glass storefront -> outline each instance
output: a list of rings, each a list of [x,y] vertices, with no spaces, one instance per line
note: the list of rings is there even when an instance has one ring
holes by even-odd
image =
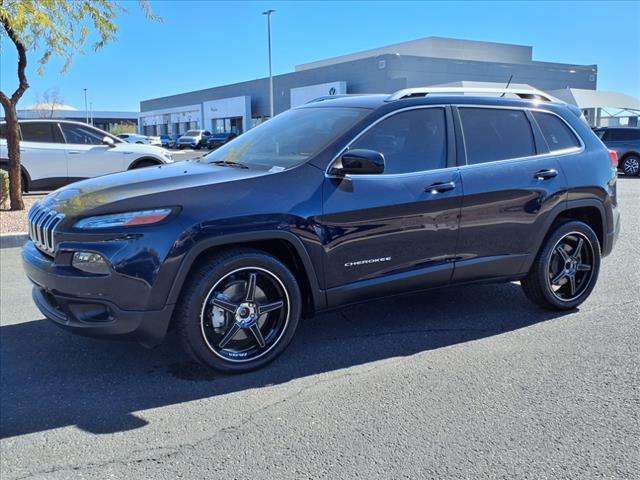
[[[242,125],[242,117],[234,117],[232,118],[226,118],[212,119],[212,131],[215,133],[234,133],[238,135],[242,133],[243,130]]]

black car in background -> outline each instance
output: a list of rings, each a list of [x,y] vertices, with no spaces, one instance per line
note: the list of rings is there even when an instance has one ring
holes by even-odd
[[[231,140],[237,137],[237,134],[232,132],[225,132],[221,133],[212,133],[208,139],[206,143],[207,148],[210,150],[216,149],[225,144]]]
[[[618,161],[618,168],[623,171],[626,175],[633,176],[640,176],[640,128],[634,127],[603,127],[594,129],[596,134],[609,149],[617,153]]]
[[[533,91],[519,92],[520,99],[478,96],[435,94],[429,89],[412,89],[391,95],[368,95],[322,100],[284,112],[195,161],[136,170],[82,181],[55,191],[34,205],[29,214],[29,240],[23,250],[24,267],[33,286],[33,300],[44,315],[61,327],[84,335],[134,337],[147,346],[157,345],[172,327],[191,357],[222,372],[241,372],[261,367],[282,353],[293,337],[300,318],[340,306],[430,288],[478,282],[520,282],[527,297],[542,308],[569,311],[585,301],[596,285],[602,257],[609,255],[618,236],[617,175],[608,150],[571,106],[552,102]],[[402,316],[402,298],[395,301]]]

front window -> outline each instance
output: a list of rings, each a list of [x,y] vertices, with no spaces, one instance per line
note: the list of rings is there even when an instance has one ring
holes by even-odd
[[[122,142],[122,140],[105,132],[99,130],[85,125],[62,123],[60,124],[64,136],[67,143],[72,144],[97,145],[102,145],[104,136],[112,138],[118,142]]]
[[[318,153],[369,113],[369,109],[324,107],[310,108],[306,107],[287,111],[262,124],[200,159],[199,162],[210,163],[216,162],[225,163],[238,163],[243,165],[269,169],[275,167],[281,169],[291,168],[304,162]]]
[[[196,136],[200,135],[200,132],[196,130],[189,130],[183,135],[186,136]]]

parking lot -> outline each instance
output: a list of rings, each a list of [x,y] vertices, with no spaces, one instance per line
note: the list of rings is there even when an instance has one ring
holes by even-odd
[[[350,307],[303,321],[290,347],[276,362],[257,372],[234,377],[213,373],[188,361],[173,337],[150,351],[131,343],[97,340],[70,335],[44,320],[30,299],[30,287],[20,266],[20,249],[1,249],[1,470],[3,479],[122,478],[419,478],[637,478],[640,467],[638,440],[640,433],[640,218],[640,178],[620,178],[618,191],[623,218],[622,234],[611,257],[605,258],[596,290],[578,310],[567,313],[546,312],[529,303],[516,283],[453,288]]]

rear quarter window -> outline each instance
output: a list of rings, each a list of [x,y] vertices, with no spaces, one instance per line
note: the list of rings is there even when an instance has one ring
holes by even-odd
[[[548,113],[534,111],[532,113],[540,129],[551,152],[578,147],[580,146],[580,141],[563,120],[555,115]]]
[[[468,164],[476,164],[509,159],[532,156],[536,154],[534,139],[530,123],[524,111],[519,109],[480,108],[470,107],[460,107],[459,111],[462,124]]]

